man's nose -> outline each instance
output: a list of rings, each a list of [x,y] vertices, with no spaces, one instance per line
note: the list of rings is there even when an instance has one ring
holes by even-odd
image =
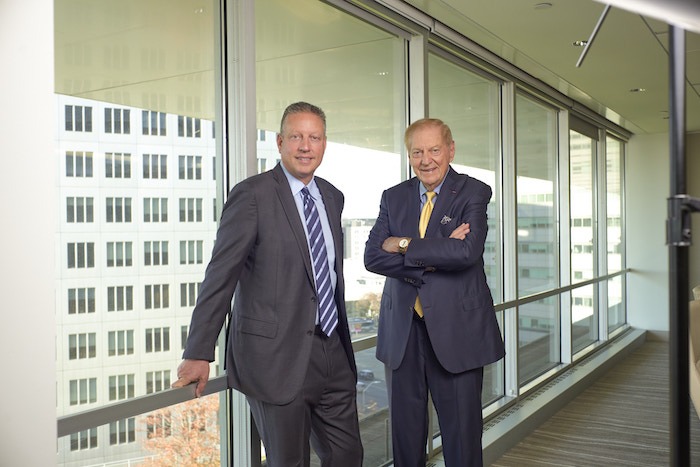
[[[302,137],[300,141],[299,149],[304,151],[308,151],[309,149],[310,143],[309,138],[305,137]]]

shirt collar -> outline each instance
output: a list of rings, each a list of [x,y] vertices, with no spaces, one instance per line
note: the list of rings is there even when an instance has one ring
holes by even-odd
[[[419,194],[421,199],[423,199],[423,197],[428,190],[425,187],[421,181],[419,184]],[[437,194],[435,195],[439,195],[441,189],[447,177],[447,173],[441,182],[433,191]]]
[[[290,186],[293,196],[297,196],[302,189],[306,186],[309,190],[313,198],[318,199],[320,192],[315,181],[315,177],[312,177],[312,179],[307,186],[300,180],[295,177],[285,168],[284,164],[280,162],[280,166],[281,166]]]

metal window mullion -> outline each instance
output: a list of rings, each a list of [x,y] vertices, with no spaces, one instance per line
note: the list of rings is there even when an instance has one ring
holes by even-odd
[[[503,281],[503,302],[515,301],[518,297],[517,212],[516,117],[516,102],[515,83],[506,81],[501,88],[502,173],[501,188],[502,209],[501,222],[502,242],[503,248],[501,270]],[[519,349],[518,342],[519,338],[518,313],[517,307],[503,309],[503,327],[506,356],[504,361],[505,371],[505,396],[517,397],[519,393],[518,355]]]
[[[559,262],[560,268],[559,275],[560,287],[571,285],[572,281],[571,274],[571,209],[570,205],[571,199],[570,189],[571,185],[570,168],[570,141],[569,132],[570,126],[569,111],[562,110],[558,112],[558,125],[557,129],[558,135],[558,186],[556,198],[559,202],[557,229],[559,234]],[[560,295],[560,358],[562,363],[571,363],[573,358],[572,311],[571,292],[565,292]]]
[[[607,144],[605,130],[599,129],[599,137],[597,143],[596,171],[595,175],[597,199],[597,210],[596,214],[597,224],[597,236],[594,241],[595,251],[597,251],[597,261],[595,269],[595,276],[598,277],[608,274],[607,255],[607,153]],[[609,340],[608,323],[608,283],[606,281],[597,284],[595,289],[597,293],[595,303],[598,308],[598,328],[599,330],[598,341],[605,341]]]
[[[223,57],[224,79],[220,86],[225,102],[221,122],[226,131],[216,132],[222,140],[223,154],[222,189],[219,194],[223,198],[236,183],[257,172],[257,146],[255,50],[255,20],[255,0],[223,0],[221,13]],[[259,464],[261,459],[252,459],[252,444],[260,440],[252,440],[250,413],[245,397],[242,393],[229,389],[227,397],[221,396],[221,401],[227,401],[228,411],[232,416],[227,417],[227,433],[222,434],[222,449],[227,445],[228,451],[226,458],[228,465],[235,467],[244,467]],[[221,332],[219,350],[219,362],[225,362],[225,346],[226,332]],[[216,204],[223,207],[223,202]]]

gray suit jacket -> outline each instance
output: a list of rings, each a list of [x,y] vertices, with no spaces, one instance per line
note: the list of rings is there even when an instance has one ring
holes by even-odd
[[[226,317],[230,316],[226,356],[226,366],[229,385],[254,399],[275,404],[287,404],[299,393],[307,370],[314,333],[317,299],[308,246],[302,223],[284,172],[279,164],[272,170],[246,179],[233,188],[224,207],[215,245],[192,317],[184,358],[213,361],[215,342]],[[341,216],[344,200],[342,193],[325,180],[315,177],[326,208],[335,247],[337,282],[335,297],[339,313],[338,331],[353,372],[357,374],[345,309],[343,269],[343,242]],[[235,299],[232,309],[230,304],[235,289]]]
[[[498,360],[504,356],[504,347],[484,271],[483,254],[487,230],[487,205],[492,194],[489,186],[471,177],[457,173],[450,167],[434,207],[424,239],[420,239],[418,229],[420,211],[419,180],[415,177],[385,191],[382,196],[379,216],[370,234],[365,251],[365,264],[368,270],[387,276],[381,302],[377,349],[377,358],[396,370],[403,359],[409,335],[416,296],[420,296],[426,327],[437,358],[446,370],[456,373],[480,367]],[[384,240],[390,236],[412,238],[405,255],[388,253],[381,249]],[[464,240],[449,239],[451,232],[463,222],[470,223],[470,232]],[[426,267],[435,267],[435,272],[425,272]]]

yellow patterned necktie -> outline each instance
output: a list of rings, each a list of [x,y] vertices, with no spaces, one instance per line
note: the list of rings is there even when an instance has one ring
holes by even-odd
[[[424,238],[427,228],[433,209],[433,200],[437,193],[430,191],[426,192],[427,200],[422,209],[419,221],[419,230],[420,238]],[[420,302],[418,295],[415,302],[414,308],[419,317],[423,317],[423,313],[422,306]]]

